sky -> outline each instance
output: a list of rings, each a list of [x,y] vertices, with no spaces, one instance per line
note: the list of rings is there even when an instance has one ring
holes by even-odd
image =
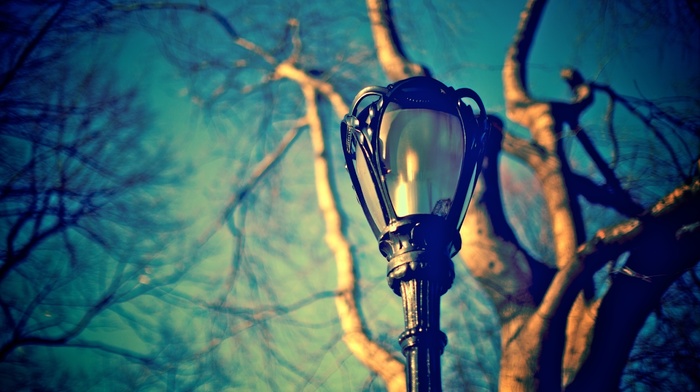
[[[184,185],[168,196],[175,200],[172,213],[189,223],[183,230],[193,242],[210,229],[231,194],[249,174],[254,163],[274,146],[294,118],[273,117],[266,128],[256,131],[254,126],[264,114],[243,102],[208,110],[199,105],[198,87],[205,91],[206,80],[193,88],[194,76],[173,66],[163,57],[161,42],[139,27],[141,21],[152,27],[162,27],[155,16],[148,14],[141,19],[133,19],[122,34],[103,37],[89,44],[75,60],[80,63],[93,56],[113,56],[113,65],[125,83],[138,83],[154,115],[154,130],[147,139],[155,146],[168,146],[179,166],[187,168]],[[249,285],[236,286],[233,296],[239,306],[250,306],[275,300],[288,304],[299,300],[307,293],[335,289],[334,265],[323,240],[323,229],[315,201],[307,136],[303,134],[251,199],[255,201],[236,214],[235,223],[245,230]],[[697,95],[696,85],[686,83],[689,68],[697,64],[697,56],[685,57],[659,35],[649,31],[642,40],[619,33],[611,21],[600,22],[588,1],[550,2],[529,60],[531,92],[538,98],[568,100],[568,90],[557,74],[564,67],[576,65],[587,79],[613,84],[619,93],[654,98],[682,95]],[[521,3],[504,0],[485,2],[424,1],[394,2],[396,22],[409,59],[427,65],[438,79],[451,86],[472,88],[481,96],[489,112],[504,116],[501,68],[506,51],[516,29]],[[333,390],[361,372],[339,340],[332,300],[324,299],[321,307],[303,308],[290,318],[269,322],[277,340],[266,343],[301,345],[316,368],[311,373],[324,389]],[[393,345],[402,326],[399,300],[386,285],[384,263],[342,169],[341,154],[337,154],[336,173],[344,207],[350,217],[349,230],[360,258],[364,311],[371,329],[387,336],[376,336],[383,343]],[[321,56],[336,52],[349,56],[372,50],[363,2],[339,0],[321,2],[300,21],[308,62],[313,65],[333,64],[335,59]],[[450,362],[473,346],[486,376],[496,372],[498,364],[498,336],[493,334],[484,339],[462,333],[461,314],[468,313],[474,329],[487,334],[496,326],[493,315],[464,268],[458,268],[458,278],[469,282],[466,289],[444,296],[443,307],[456,309],[443,322],[451,343],[443,360]],[[202,247],[204,261],[196,269],[201,281],[179,285],[182,292],[204,297],[215,296],[236,255],[237,240],[223,227]],[[233,5],[241,8],[235,21],[252,42],[265,42],[296,10],[279,10],[279,14],[261,15],[269,10],[256,2],[209,2],[215,6]],[[198,43],[213,45],[201,49],[226,52],[230,42],[221,29],[203,26],[211,20],[189,14],[181,20]],[[230,321],[229,328],[241,332],[230,345],[260,340],[258,332]],[[527,185],[533,178],[515,162],[507,159],[514,185]],[[583,120],[597,128],[607,102],[601,96]],[[372,65],[352,83],[387,84]],[[242,349],[256,368],[265,367],[270,358],[251,346]],[[105,333],[109,337],[138,347],[148,344],[117,330]],[[244,369],[235,371],[245,386],[267,386]],[[276,108],[293,114],[299,102],[275,101]],[[264,75],[253,71],[244,81],[257,84]],[[171,315],[179,323],[188,324],[190,313]],[[278,298],[259,288],[272,281]],[[312,323],[311,332],[293,329],[302,321]],[[292,349],[282,349],[283,356],[295,361],[298,354]],[[326,113],[328,124],[335,124],[340,120]],[[319,385],[311,382],[303,388],[314,391]],[[348,101],[356,91],[344,91]],[[82,365],[93,358],[81,356]],[[493,385],[493,380],[483,379],[484,385]],[[339,132],[329,125],[330,136]],[[193,325],[207,325],[199,319]],[[287,84],[274,92],[284,92]],[[522,234],[525,228],[515,227]]]
[[[665,47],[662,37],[651,34],[641,42],[619,33],[611,21],[600,22],[594,21],[596,11],[591,9],[590,2],[552,2],[548,6],[530,58],[529,84],[534,96],[544,99],[569,100],[569,91],[558,75],[562,68],[575,65],[586,77],[600,83],[612,83],[619,94],[640,95],[651,99],[697,93],[691,85],[683,84],[690,61],[683,61],[680,51]],[[454,87],[470,87],[480,94],[489,111],[503,116],[504,108],[501,77],[501,65],[518,20],[520,9],[511,0],[484,3],[425,1],[408,5],[395,2],[397,22],[409,58],[427,65],[435,77]],[[211,128],[212,124],[192,102],[185,77],[164,63],[151,58],[155,65],[152,92],[163,129],[179,147],[175,147],[184,160],[190,159],[196,169],[191,186],[182,197],[185,210],[188,206],[200,212],[201,203],[226,197],[231,181],[216,181],[217,176],[226,176],[231,157],[222,148],[219,130]],[[358,235],[362,240],[363,256],[362,275],[370,286],[365,310],[370,316],[378,314],[394,314],[393,331],[402,326],[396,300],[383,284],[383,267],[368,232]],[[598,128],[607,101],[599,96],[595,105],[584,118],[584,124]],[[323,236],[317,223],[311,220],[309,224],[298,224],[299,241]],[[492,373],[497,366],[497,341],[494,336],[481,350],[492,359],[483,362]],[[318,372],[331,381],[336,376],[337,358],[332,356],[323,360]],[[533,181],[526,169],[515,162],[510,162],[513,181],[527,184]],[[352,195],[347,193],[345,206],[360,224],[352,225],[357,231],[366,229]],[[294,171],[303,166],[284,164],[279,173],[284,179],[299,177]],[[367,43],[368,31],[345,32],[349,41],[362,39]],[[354,7],[361,13],[361,6],[342,1],[324,3],[331,8]],[[289,162],[303,158],[301,147],[290,152]],[[447,331],[451,342],[459,341],[461,337],[454,331]],[[478,301],[472,301],[473,313],[489,312],[479,308]],[[223,244],[219,250],[225,254],[231,251],[222,237]],[[331,289],[333,279],[329,278],[327,284],[319,284],[319,288]],[[385,79],[366,80],[366,84],[383,84]],[[227,260],[212,256],[211,269],[217,270],[216,260]],[[447,297],[443,301],[448,304],[459,302],[459,298]],[[295,188],[290,188],[292,203],[296,202]],[[523,235],[528,228],[517,226],[516,231]],[[310,178],[299,180],[311,189]],[[338,180],[342,190],[345,180],[340,173]],[[313,192],[306,192],[304,198],[314,199]],[[307,28],[309,21],[301,20],[302,29]],[[283,186],[291,186],[291,180],[283,180]],[[316,246],[323,246],[323,241],[311,241]],[[517,204],[506,199],[507,208]],[[494,326],[487,323],[481,327],[487,330]],[[580,18],[580,14],[588,14],[592,19]],[[294,247],[283,251],[294,253]],[[456,351],[461,346],[452,342]],[[332,268],[325,266],[332,277]],[[318,257],[326,257],[321,250]],[[448,353],[444,360],[452,360]],[[227,124],[224,119],[216,124]],[[369,268],[369,263],[379,264]],[[370,320],[370,325],[380,324]]]

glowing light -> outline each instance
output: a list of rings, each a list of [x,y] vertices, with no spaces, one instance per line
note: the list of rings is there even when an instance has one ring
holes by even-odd
[[[407,181],[400,180],[396,186],[394,194],[392,199],[394,204],[394,208],[398,216],[403,216],[410,214],[411,209],[409,205],[409,192],[408,194],[409,187]]]

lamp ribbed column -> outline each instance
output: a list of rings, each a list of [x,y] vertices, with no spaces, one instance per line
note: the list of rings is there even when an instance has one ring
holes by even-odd
[[[436,284],[429,279],[417,278],[400,282],[400,286],[404,312],[405,330],[399,337],[399,342],[407,362],[407,391],[441,391],[441,355],[447,342],[446,336],[440,329],[440,291]]]

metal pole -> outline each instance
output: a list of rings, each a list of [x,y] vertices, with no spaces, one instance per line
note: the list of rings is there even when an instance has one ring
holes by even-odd
[[[407,391],[412,392],[432,392],[441,391],[441,367],[440,358],[447,343],[447,337],[440,329],[440,298],[451,286],[454,279],[454,266],[449,256],[436,250],[445,248],[437,245],[445,243],[444,237],[434,242],[423,236],[423,231],[431,225],[424,225],[419,229],[420,223],[411,222],[388,233],[380,243],[380,249],[389,261],[387,268],[387,281],[394,292],[402,297],[405,325],[405,329],[399,337],[399,342],[406,360]],[[433,239],[438,233],[430,229]]]
[[[407,362],[407,391],[441,391],[441,365],[440,358],[447,341],[446,335],[440,331],[440,294],[429,279],[419,278],[401,282],[401,293],[403,302],[405,325],[405,330],[398,339]]]

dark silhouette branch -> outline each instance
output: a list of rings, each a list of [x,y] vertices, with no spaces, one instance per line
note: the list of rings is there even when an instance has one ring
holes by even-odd
[[[244,201],[246,197],[265,176],[268,173],[281,161],[285,154],[297,139],[301,129],[308,124],[305,119],[300,119],[296,123],[282,138],[276,147],[256,164],[247,179],[238,185],[238,190],[231,195],[223,210],[219,216],[219,220],[215,223],[199,237],[198,242],[200,246],[205,243],[227,222],[233,218],[233,214],[238,206]]]
[[[700,211],[697,207],[700,203],[700,179],[696,179],[688,185],[684,185],[677,188],[660,200],[639,217],[628,220],[614,226],[600,230],[588,241],[579,247],[578,252],[580,260],[589,268],[597,269],[610,260],[614,260],[622,253],[646,241],[654,242],[655,227],[663,228],[670,233],[677,233],[686,226],[700,221]]]
[[[5,71],[0,78],[0,95],[13,79],[19,70],[23,68],[28,59],[48,33],[61,15],[66,9],[68,1],[64,1],[60,1],[57,8],[49,18],[42,26],[36,34],[34,35],[23,49],[8,71]]]
[[[73,339],[85,330],[95,317],[111,304],[113,300],[113,294],[117,287],[117,281],[112,281],[112,287],[93,305],[88,309],[73,327],[56,336],[51,336],[25,335],[25,331],[15,329],[13,336],[9,341],[3,343],[0,347],[0,362],[3,362],[7,357],[10,354],[19,347],[31,345],[58,346],[64,345]],[[30,317],[25,314],[24,318]],[[33,313],[32,309],[27,310]],[[25,325],[17,325],[22,327]]]
[[[233,24],[228,19],[225,15],[203,2],[198,4],[161,2],[151,3],[146,3],[138,2],[125,4],[121,3],[111,3],[110,1],[109,5],[112,10],[123,12],[155,11],[162,10],[169,10],[191,12],[197,13],[213,19],[224,31],[229,38],[237,45],[258,55],[267,63],[274,66],[278,63],[277,59],[267,51],[254,43],[239,35]]]
[[[583,197],[591,203],[600,205],[612,208],[619,213],[629,217],[637,216],[644,211],[643,207],[631,198],[628,192],[622,190],[618,190],[607,184],[598,184],[588,177],[572,172],[570,185],[575,192]]]
[[[595,270],[609,260],[614,260],[624,252],[629,252],[629,256],[621,272],[613,271],[610,288],[603,298],[598,313],[589,355],[567,391],[611,390],[618,387],[622,373],[636,337],[651,311],[656,308],[661,297],[672,283],[681,275],[697,264],[700,259],[700,250],[697,246],[700,239],[700,181],[697,177],[691,184],[679,187],[646,211],[642,216],[598,232],[594,240],[590,241],[579,249],[582,261],[591,270]]]
[[[645,125],[645,129],[649,130],[667,152],[672,164],[675,169],[678,177],[686,181],[691,181],[691,176],[692,166],[699,155],[692,156],[693,152],[687,151],[692,159],[686,163],[682,163],[673,145],[659,127],[655,124],[655,120],[660,119],[670,122],[674,126],[680,129],[685,130],[696,136],[700,135],[700,127],[693,123],[686,124],[653,106],[650,115],[644,115],[637,106],[629,99],[618,94],[610,86],[593,83],[590,86],[595,90],[599,90],[605,92],[613,102],[620,104]],[[642,105],[653,105],[647,100],[642,100]]]

